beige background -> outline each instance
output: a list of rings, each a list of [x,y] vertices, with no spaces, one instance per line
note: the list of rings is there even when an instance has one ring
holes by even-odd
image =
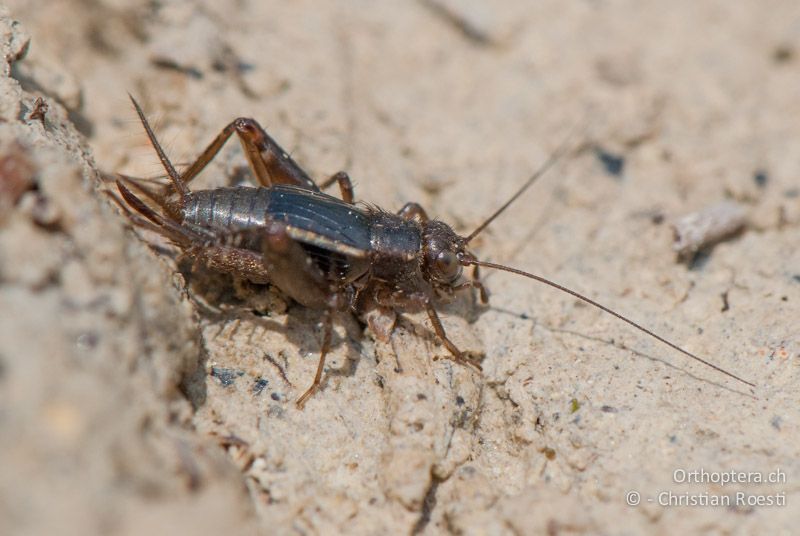
[[[798,425],[800,241],[800,6],[795,2],[656,1],[182,2],[12,0],[0,23],[5,68],[0,95],[0,158],[3,163],[0,233],[0,533],[132,533],[168,526],[185,533],[487,533],[790,533],[800,521],[800,432]],[[482,377],[445,359],[422,317],[408,316],[388,344],[376,343],[351,319],[340,319],[323,390],[300,412],[291,403],[312,378],[319,347],[318,314],[293,305],[284,313],[275,295],[250,297],[249,309],[272,306],[270,317],[236,313],[230,283],[196,274],[176,275],[176,258],[155,237],[133,233],[105,196],[97,170],[155,177],[161,172],[125,94],[139,97],[175,163],[188,163],[229,120],[253,116],[318,179],[345,168],[354,178],[357,198],[394,210],[413,199],[466,235],[508,197],[578,123],[574,151],[475,242],[479,256],[546,275],[626,314],[684,347],[757,384],[753,390],[696,363],[561,293],[509,274],[488,275],[492,304],[485,310],[464,299],[444,309],[444,324],[460,346],[486,355]],[[748,228],[691,267],[675,262],[669,220],[729,198],[748,212]],[[785,494],[785,507],[664,507],[657,504],[660,491],[686,496]],[[783,472],[787,481],[775,484],[681,484],[673,481],[674,470]],[[228,185],[246,162],[233,142],[193,187]],[[609,176],[595,154],[597,147],[626,158],[621,177]],[[37,95],[50,105],[45,125],[27,118]],[[7,184],[27,184],[32,171],[38,191],[14,196]],[[642,505],[629,507],[624,498],[631,489],[641,493]],[[220,369],[233,370],[230,386],[219,380]]]

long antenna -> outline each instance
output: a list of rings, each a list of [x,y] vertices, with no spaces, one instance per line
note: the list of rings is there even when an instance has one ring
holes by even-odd
[[[511,198],[491,215],[470,234],[466,238],[467,243],[480,233],[514,202],[538,179],[542,176],[566,153],[573,134],[577,126],[577,124],[570,129],[568,134],[556,149],[544,163],[518,190]]]
[[[683,349],[635,322],[581,294],[543,277],[514,268],[489,262],[479,261],[475,259],[469,259],[465,261],[468,264],[497,269],[526,277],[548,285],[571,295],[605,312],[610,314],[672,348],[697,361],[748,386],[755,387],[755,384],[745,380]]]

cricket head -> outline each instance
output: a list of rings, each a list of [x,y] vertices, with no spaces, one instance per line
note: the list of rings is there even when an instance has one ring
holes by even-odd
[[[467,240],[459,235],[447,224],[438,220],[432,220],[425,224],[422,237],[422,271],[428,281],[435,287],[441,290],[454,287],[458,283],[463,271],[463,267],[468,264],[467,259],[475,258],[467,251]]]

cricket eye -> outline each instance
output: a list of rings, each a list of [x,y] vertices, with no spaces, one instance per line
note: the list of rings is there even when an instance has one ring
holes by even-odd
[[[439,279],[449,282],[455,281],[461,274],[462,268],[456,253],[449,251],[442,251],[438,253],[435,262],[434,267]]]

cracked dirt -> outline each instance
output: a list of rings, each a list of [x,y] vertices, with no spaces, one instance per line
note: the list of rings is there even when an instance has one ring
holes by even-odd
[[[800,520],[800,442],[798,386],[800,294],[800,100],[800,11],[795,2],[565,2],[258,2],[11,1],[0,16],[3,69],[0,113],[0,534],[138,534],[167,527],[182,533],[552,533],[790,533]],[[344,168],[355,181],[356,197],[394,211],[412,199],[466,235],[512,194],[578,124],[573,151],[475,242],[478,256],[542,274],[613,308],[757,386],[754,390],[695,362],[565,294],[511,275],[484,271],[492,302],[483,308],[467,296],[442,308],[444,325],[458,346],[484,356],[482,375],[448,361],[423,315],[404,315],[388,344],[374,340],[354,318],[339,317],[322,389],[301,412],[292,403],[313,378],[319,347],[319,313],[186,264],[165,242],[146,232],[134,232],[104,194],[107,171],[154,178],[162,172],[127,99],[128,91],[140,100],[175,163],[188,164],[225,124],[237,116],[255,117],[318,180]],[[675,260],[670,221],[724,201],[736,202],[746,212],[746,228],[685,264]],[[750,496],[784,496],[785,506],[682,507],[657,504],[662,491],[681,496],[733,496],[740,491]],[[192,185],[202,189],[250,180],[244,156],[233,142]],[[782,482],[728,484],[675,482],[675,470],[781,472]],[[48,105],[44,119],[34,113],[38,97]],[[641,493],[641,505],[626,505],[629,491]]]

